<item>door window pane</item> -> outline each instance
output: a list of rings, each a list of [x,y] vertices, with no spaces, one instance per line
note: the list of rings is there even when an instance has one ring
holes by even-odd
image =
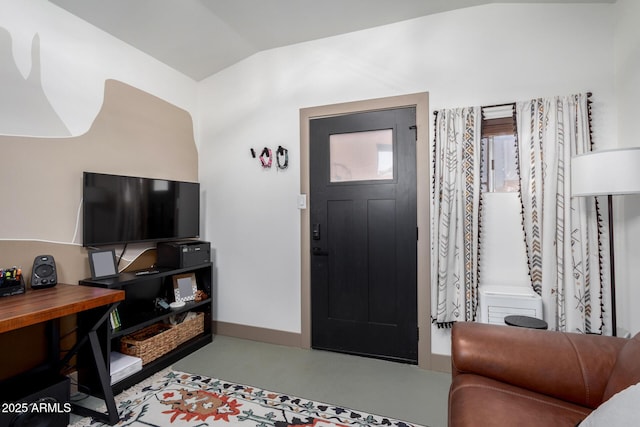
[[[337,182],[375,180],[390,180],[394,178],[393,133],[392,129],[330,135],[330,182]]]

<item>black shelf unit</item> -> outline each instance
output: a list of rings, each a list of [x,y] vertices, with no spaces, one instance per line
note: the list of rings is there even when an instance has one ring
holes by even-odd
[[[134,385],[150,375],[163,369],[196,350],[212,342],[212,293],[213,263],[209,262],[185,268],[160,268],[149,274],[137,274],[133,272],[123,272],[116,277],[96,280],[86,279],[80,281],[79,285],[124,290],[126,294],[125,299],[117,308],[122,324],[120,328],[112,329],[108,320],[98,332],[107,367],[111,351],[119,351],[121,337],[156,323],[168,323],[170,316],[189,311],[204,313],[204,332],[157,359],[143,365],[142,370],[112,385],[114,395]],[[173,276],[194,273],[198,289],[205,292],[208,298],[197,302],[193,301],[187,302],[183,308],[166,310],[155,308],[154,299],[162,296],[168,301],[173,301]],[[90,355],[80,351],[77,362],[79,390],[95,396],[101,396],[99,380],[91,363]],[[98,313],[86,312],[80,315],[78,321],[79,336],[84,333],[83,325],[90,325]]]

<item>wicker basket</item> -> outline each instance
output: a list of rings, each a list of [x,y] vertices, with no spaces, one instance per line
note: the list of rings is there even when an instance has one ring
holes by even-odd
[[[141,358],[144,365],[158,358],[176,348],[177,331],[169,325],[163,324],[154,324],[121,338],[120,343],[120,351],[125,354]]]
[[[177,333],[176,344],[179,345],[204,332],[204,313],[200,312],[197,316],[191,319],[182,322],[174,326]]]

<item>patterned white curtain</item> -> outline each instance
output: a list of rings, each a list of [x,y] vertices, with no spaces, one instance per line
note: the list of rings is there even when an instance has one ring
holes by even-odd
[[[474,320],[477,311],[478,267],[478,244],[480,183],[481,135],[481,108],[476,107],[442,110],[436,113],[433,174],[433,186],[434,208],[433,214],[432,283],[437,284],[437,291],[434,321],[440,326],[448,326],[455,321]]]
[[[582,94],[572,96],[533,100],[516,104],[521,195],[523,206],[523,221],[532,288],[542,296],[544,313],[550,329],[581,332],[602,332],[603,324],[602,317],[603,259],[599,250],[600,226],[596,199],[592,197],[571,197],[570,178],[571,156],[591,151],[590,124],[588,95]]]

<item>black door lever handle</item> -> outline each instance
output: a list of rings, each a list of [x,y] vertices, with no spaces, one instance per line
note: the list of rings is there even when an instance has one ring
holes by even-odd
[[[313,256],[327,256],[330,254],[326,251],[322,251],[321,248],[317,247],[312,248],[312,250]]]

